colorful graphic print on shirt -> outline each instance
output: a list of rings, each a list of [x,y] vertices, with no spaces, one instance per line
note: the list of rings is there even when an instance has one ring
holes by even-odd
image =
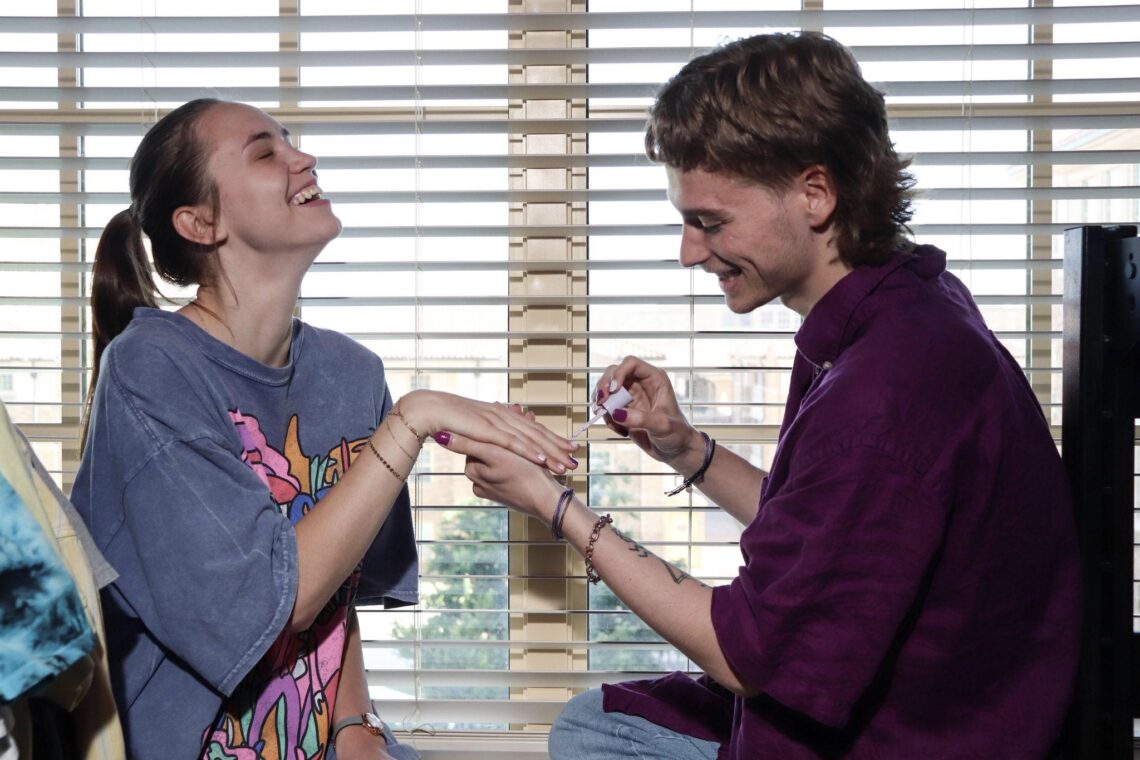
[[[229,699],[225,701],[217,719],[205,735],[204,760],[320,760],[326,752],[344,654],[347,615],[359,582],[359,569],[340,588],[308,630],[298,633],[285,630]],[[266,485],[279,508],[295,525],[341,477],[367,443],[366,438],[341,443],[324,455],[307,456],[299,444],[299,421],[295,414],[290,420],[281,450],[269,444],[256,418],[236,410],[229,412],[243,444],[242,459]]]

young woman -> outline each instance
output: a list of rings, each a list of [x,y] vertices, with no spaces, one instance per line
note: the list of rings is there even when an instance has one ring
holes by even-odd
[[[92,299],[98,375],[92,384],[84,453],[72,498],[120,578],[103,593],[114,684],[131,758],[322,758],[333,746],[340,759],[389,757],[370,711],[355,603],[407,604],[416,600],[417,569],[405,480],[426,436],[445,443],[450,431],[505,447],[558,473],[575,466],[573,444],[505,407],[432,391],[413,391],[393,406],[379,358],[345,336],[304,324],[292,317],[303,275],[341,226],[316,181],[315,159],[293,147],[283,126],[256,107],[199,99],[174,110],[148,131],[130,164],[131,207],[110,220],[97,248]],[[156,272],[173,284],[198,286],[196,298],[176,312],[161,311],[141,235],[149,237]]]

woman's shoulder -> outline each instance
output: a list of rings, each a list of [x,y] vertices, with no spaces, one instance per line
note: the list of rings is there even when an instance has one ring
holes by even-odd
[[[138,308],[125,330],[108,344],[104,356],[105,368],[119,378],[143,377],[150,378],[183,375],[185,367],[195,361],[199,353],[192,335],[180,322],[186,321],[181,316],[158,309]]]
[[[227,424],[223,407],[214,402],[223,385],[215,363],[207,355],[207,349],[195,338],[191,324],[179,315],[155,309],[139,309],[126,329],[109,344],[103,356],[94,404],[107,411],[114,410],[121,414],[123,423],[150,428],[159,439],[181,440],[214,435]]]

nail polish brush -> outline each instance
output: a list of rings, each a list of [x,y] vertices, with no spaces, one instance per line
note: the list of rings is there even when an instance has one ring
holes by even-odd
[[[602,418],[605,414],[611,414],[619,409],[625,408],[633,399],[632,395],[627,388],[622,387],[603,401],[593,416],[582,425],[570,438],[576,438],[584,432],[594,423]]]

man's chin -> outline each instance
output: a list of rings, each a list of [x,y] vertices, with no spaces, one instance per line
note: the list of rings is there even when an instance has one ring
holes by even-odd
[[[762,300],[746,299],[739,297],[730,297],[726,296],[725,303],[728,309],[734,313],[739,314],[747,314],[770,303],[775,299],[775,295]]]

